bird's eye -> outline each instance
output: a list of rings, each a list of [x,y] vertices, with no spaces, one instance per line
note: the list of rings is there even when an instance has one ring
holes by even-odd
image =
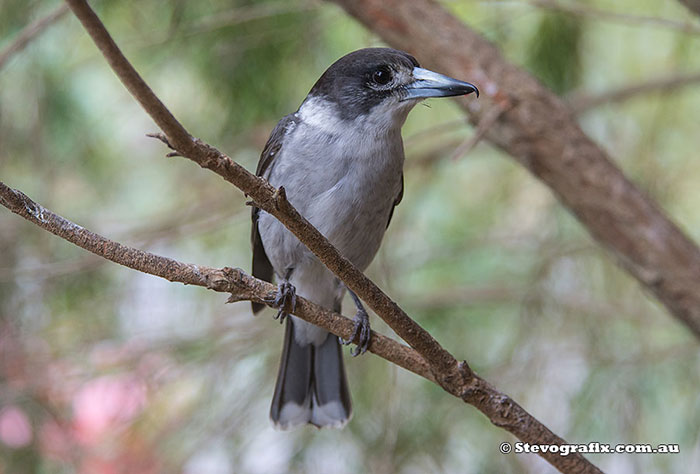
[[[372,81],[379,85],[385,85],[389,83],[392,79],[392,74],[391,70],[387,67],[383,66],[374,71],[372,75]]]

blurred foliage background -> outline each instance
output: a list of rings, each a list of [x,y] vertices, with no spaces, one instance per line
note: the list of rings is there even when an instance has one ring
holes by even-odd
[[[498,445],[516,439],[436,386],[370,355],[346,360],[356,415],[344,430],[275,432],[267,419],[283,332],[269,311],[254,319],[247,303],[225,305],[225,296],[168,282],[105,262],[0,208],[0,474],[11,473],[419,473],[554,472],[536,455],[501,455]],[[406,192],[369,274],[447,348],[571,443],[679,443],[680,455],[589,455],[605,471],[620,473],[700,472],[700,359],[695,338],[619,268],[540,182],[484,141],[462,157],[454,151],[474,134],[454,104],[436,99],[414,109],[405,127]],[[144,135],[157,129],[120,84],[76,20],[67,14],[0,70],[0,179],[74,222],[123,243],[188,262],[249,269],[249,211],[239,190],[183,158],[164,159],[165,147]],[[346,52],[381,43],[334,5],[312,1],[119,1],[93,2],[111,32],[135,66],[191,133],[214,145],[253,171],[266,138],[278,119],[296,109],[324,68]],[[557,93],[581,100],[651,80],[700,71],[700,23],[677,3],[646,0],[542,1],[464,1],[443,1],[445,6],[499,45],[509,59],[529,70]],[[618,102],[607,102],[579,113],[582,127],[609,151],[624,172],[656,199],[695,240],[700,240],[700,86],[658,89]],[[0,0],[0,48],[9,45],[24,26],[59,6],[56,0]],[[372,327],[389,332],[376,317]]]

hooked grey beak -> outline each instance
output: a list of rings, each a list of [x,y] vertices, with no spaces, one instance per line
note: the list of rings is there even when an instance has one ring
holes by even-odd
[[[413,69],[413,76],[416,80],[406,86],[406,96],[400,100],[436,97],[444,97],[464,95],[474,92],[478,98],[479,94],[477,87],[472,84],[454,79],[444,75],[422,68],[417,67]]]

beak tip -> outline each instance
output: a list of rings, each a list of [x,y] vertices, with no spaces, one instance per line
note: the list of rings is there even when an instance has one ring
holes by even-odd
[[[472,93],[474,93],[478,99],[480,92],[476,85],[467,82],[463,83],[463,84],[465,92],[463,92],[464,95],[468,95]]]
[[[473,84],[452,78],[429,70],[417,67],[413,69],[413,75],[414,81],[408,85],[409,93],[406,98],[419,99],[435,97],[445,97],[466,95],[475,93],[478,99],[480,93],[477,87]]]

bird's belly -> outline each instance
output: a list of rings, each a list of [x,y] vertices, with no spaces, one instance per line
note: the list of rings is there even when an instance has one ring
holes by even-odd
[[[347,258],[355,265],[363,270],[369,265],[377,252],[386,229],[389,216],[401,186],[401,168],[368,171],[367,167],[358,166],[352,168],[330,188],[320,193],[311,200],[305,215],[316,228]]]
[[[341,195],[328,199],[319,199],[318,207],[329,204],[319,215],[326,213],[327,217],[314,223],[319,229],[339,251],[355,265],[364,270],[371,262],[378,250],[385,231],[389,213],[394,200],[388,199],[372,199],[364,200]]]
[[[375,176],[358,176],[351,172],[339,179],[333,186],[319,189],[309,183],[299,189],[287,188],[287,194],[290,201],[341,253],[360,269],[364,270],[371,262],[378,250],[387,226],[388,219],[401,185],[401,168],[396,173],[382,174]],[[285,228],[270,215],[261,216],[260,226],[261,235],[266,251],[278,273],[283,272],[283,268],[295,266],[308,258],[313,258],[310,252]]]

